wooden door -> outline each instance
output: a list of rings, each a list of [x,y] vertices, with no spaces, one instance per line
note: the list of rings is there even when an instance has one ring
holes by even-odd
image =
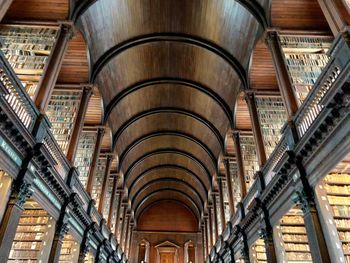
[[[174,253],[161,253],[160,256],[160,263],[174,263]]]

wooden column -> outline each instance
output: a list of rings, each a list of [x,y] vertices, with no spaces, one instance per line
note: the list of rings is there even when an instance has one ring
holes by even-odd
[[[230,215],[233,215],[235,211],[234,202],[233,192],[232,187],[232,181],[230,172],[229,161],[230,160],[226,159],[225,158],[224,163],[226,171],[226,181],[228,196],[229,205],[230,211]]]
[[[74,165],[74,163],[76,152],[78,147],[79,141],[80,136],[83,129],[85,118],[86,113],[89,101],[92,94],[92,87],[90,86],[85,86],[83,89],[81,99],[77,116],[70,141],[68,148],[67,154],[67,158],[71,165]]]
[[[303,190],[301,191],[297,191],[293,197],[293,201],[300,204],[301,208],[303,212],[304,221],[309,243],[310,250],[313,262],[331,262],[326,244],[323,233],[320,221],[318,215],[315,203],[310,198],[309,194]]]
[[[217,210],[216,197],[216,193],[214,193],[212,194],[213,204],[213,209],[214,219],[215,235],[215,243],[218,239],[218,234],[219,236],[218,227]]]
[[[246,195],[247,193],[245,175],[243,161],[243,156],[242,156],[240,140],[240,135],[238,131],[234,131],[233,134],[234,145],[236,154],[236,159],[238,171],[238,175],[240,183],[241,198],[243,199]]]
[[[201,224],[202,243],[202,247],[203,251],[202,250],[203,254],[203,259],[205,259],[206,255],[206,248],[205,239],[204,234],[205,236],[205,232],[204,221],[202,226]]]
[[[132,243],[133,229],[134,223],[132,222],[130,222],[129,228],[130,226],[129,232],[128,247],[128,256],[127,254],[128,259],[129,259],[131,255]]]
[[[207,218],[204,218],[204,227],[205,241],[206,239],[205,246],[205,255],[206,253],[205,257],[207,256],[209,252],[208,253],[209,249],[209,242],[208,231],[208,227]]]
[[[55,233],[51,248],[48,262],[53,263],[58,263],[61,252],[63,240],[65,235],[68,231],[68,222],[66,221],[64,222],[58,222],[57,226],[56,227]]]
[[[114,233],[117,240],[118,238],[118,230],[120,218],[120,210],[122,202],[123,194],[123,190],[117,190],[118,201],[116,209],[117,209],[116,212],[116,216],[115,221],[116,219],[115,228],[115,233]]]
[[[98,159],[100,152],[102,141],[104,134],[104,128],[99,128],[98,130],[96,142],[90,168],[89,173],[86,190],[91,195],[92,190],[93,188],[93,184],[95,180],[95,173]]]
[[[120,233],[120,244],[124,251],[124,243],[123,245],[124,241],[123,243],[124,233],[123,234],[124,230],[125,224],[126,215],[127,205],[125,204],[126,205],[122,205],[123,209],[123,213],[121,226],[119,227],[121,227],[120,230],[121,230]]]
[[[222,180],[224,180],[220,177],[219,176],[218,181],[219,194],[220,210],[220,216],[222,227],[223,232],[225,228],[226,227],[225,210],[224,200],[223,191],[223,184]]]
[[[290,121],[298,109],[298,103],[292,82],[290,77],[288,71],[285,61],[284,55],[278,38],[278,33],[275,31],[266,31],[266,42],[270,50],[272,57],[276,73],[277,81],[288,116],[288,120]]]
[[[107,224],[110,229],[111,229],[112,224],[112,220],[113,214],[115,207],[115,203],[117,195],[117,189],[118,179],[118,175],[114,175],[113,187],[112,192],[111,200],[109,210],[109,212]]]
[[[250,90],[246,90],[245,93],[245,99],[247,103],[251,120],[254,137],[254,139],[256,147],[258,163],[260,168],[262,168],[266,162],[266,155],[262,133],[257,109],[256,104],[254,91]]]
[[[14,0],[0,0],[0,22],[3,19],[6,13],[11,5],[13,1]]]
[[[35,104],[41,113],[45,113],[47,109],[51,95],[57,80],[61,67],[70,39],[73,37],[73,28],[74,26],[72,22],[63,22],[60,27],[58,39],[57,40],[51,54],[45,70],[38,87],[35,98]]]
[[[105,205],[106,194],[108,186],[108,181],[110,173],[113,157],[112,155],[108,155],[107,158],[106,166],[102,184],[102,186],[100,198],[99,205],[98,209],[99,213],[103,214],[103,209]]]
[[[212,248],[214,243],[213,242],[213,230],[212,213],[212,209],[210,205],[208,208],[208,220],[209,236],[209,242],[210,248],[208,253],[210,253],[210,249]]]
[[[346,6],[345,0],[332,0],[334,1],[326,0],[318,0],[318,2],[325,17],[332,32],[334,36],[336,36],[341,32],[345,30],[347,25],[349,25],[349,6]]]
[[[24,210],[24,205],[27,200],[32,194],[33,192],[30,184],[25,182],[19,183],[14,182],[14,186],[11,192],[10,198],[7,204],[2,221],[0,227],[0,262],[7,262],[10,252],[12,246],[12,242],[15,236],[17,227],[19,223],[21,215]]]
[[[266,253],[267,258],[267,262],[272,263],[277,263],[277,259],[276,254],[273,237],[272,228],[271,231],[267,231],[266,229],[262,229],[259,234],[260,234],[260,239],[261,237],[264,241],[264,245]]]
[[[131,215],[127,214],[126,217],[126,231],[124,239],[124,244],[123,249],[124,247],[124,253],[127,253],[127,246],[129,242],[128,243],[129,233],[129,229],[130,219]]]

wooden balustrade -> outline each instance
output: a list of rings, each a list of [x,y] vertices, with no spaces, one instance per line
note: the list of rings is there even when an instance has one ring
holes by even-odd
[[[33,128],[38,115],[38,112],[34,105],[32,101],[26,93],[24,88],[6,59],[1,51],[0,53],[0,84],[5,92],[4,96],[5,100],[13,111],[17,116],[22,124],[29,130],[27,131],[32,131]]]

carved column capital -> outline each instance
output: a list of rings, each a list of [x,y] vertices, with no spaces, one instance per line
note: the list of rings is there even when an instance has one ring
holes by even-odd
[[[61,21],[59,22],[60,26],[61,33],[65,34],[68,38],[69,40],[73,38],[75,35],[77,31],[73,22],[71,21]]]
[[[16,187],[17,186],[15,186],[12,191],[11,196],[10,198],[13,204],[21,208],[23,208],[24,203],[28,200],[27,199],[31,197],[33,193],[33,190],[30,183],[24,182],[23,182]]]
[[[293,193],[292,198],[293,202],[300,205],[300,207],[304,213],[308,213],[314,210],[315,208],[315,203],[310,194],[308,194],[303,190],[299,191],[295,191],[297,192]]]

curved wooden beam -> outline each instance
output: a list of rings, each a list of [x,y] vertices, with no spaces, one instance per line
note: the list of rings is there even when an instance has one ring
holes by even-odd
[[[217,139],[220,145],[222,152],[224,149],[224,139],[221,135],[217,128],[210,122],[203,117],[198,114],[191,111],[179,108],[167,107],[164,107],[160,108],[155,108],[144,111],[139,113],[135,115],[126,122],[121,125],[121,126],[116,132],[113,137],[113,149],[114,149],[121,134],[131,125],[138,120],[151,115],[163,113],[176,114],[184,115],[193,119],[200,122],[209,128],[213,133]]]
[[[137,219],[139,214],[138,211],[138,209],[150,198],[155,195],[159,193],[167,191],[174,192],[178,193],[182,195],[187,199],[189,200],[189,201],[197,210],[198,215],[200,215],[202,210],[193,199],[191,196],[184,192],[178,189],[168,189],[162,188],[164,189],[159,189],[152,192],[146,197],[142,199],[142,200],[134,209],[136,217]],[[168,200],[170,198],[168,197],[164,199]],[[132,208],[133,210],[133,207]]]
[[[211,186],[212,182],[212,181],[210,173],[206,166],[199,160],[194,156],[189,153],[175,149],[170,148],[168,149],[162,149],[149,152],[145,154],[133,162],[129,167],[124,176],[124,180],[127,181],[128,177],[132,170],[146,159],[152,156],[167,153],[184,156],[194,162],[197,166],[201,167],[201,168],[207,176],[208,180]]]
[[[163,182],[175,182],[180,184],[181,185],[182,184],[190,189],[199,199],[201,203],[200,203],[204,208],[204,200],[198,191],[194,188],[187,182],[176,178],[158,178],[160,179],[155,179],[151,181],[148,182],[139,189],[132,198],[131,201],[131,207],[133,207],[135,200],[140,194],[146,190],[146,188],[151,187],[151,185],[156,183]],[[159,188],[162,189],[178,189],[176,188],[168,187],[168,186],[164,188]],[[180,189],[184,189],[182,186]]]
[[[263,28],[264,29],[266,29],[269,23],[268,22],[267,17],[265,11],[261,5],[260,3],[259,3],[255,0],[235,0],[244,7],[257,21]],[[70,19],[74,22],[75,22],[79,19],[81,15],[85,13],[91,5],[98,1],[96,0],[80,0],[75,6],[73,11],[70,16]]]
[[[199,176],[188,169],[184,167],[176,165],[159,165],[150,168],[140,174],[136,179],[137,180],[132,181],[129,187],[128,186],[129,192],[130,192],[136,184],[143,180],[144,177],[151,173],[155,171],[158,171],[164,169],[174,169],[183,171],[191,177],[194,177],[201,187],[204,192],[208,191],[210,190],[206,188],[203,182]]]
[[[136,147],[140,144],[147,140],[155,137],[166,136],[174,136],[183,138],[191,141],[195,143],[201,147],[208,155],[212,162],[215,170],[217,170],[217,163],[216,159],[214,155],[207,145],[193,136],[185,133],[180,132],[166,131],[159,131],[148,134],[147,134],[137,139],[130,144],[120,155],[119,162],[119,166],[121,167],[127,155],[132,149]]]
[[[194,81],[178,78],[163,77],[161,78],[156,78],[142,81],[130,86],[123,90],[114,97],[106,107],[105,114],[104,122],[106,123],[111,113],[118,103],[124,98],[134,92],[146,87],[159,85],[160,84],[175,84],[180,85],[200,91],[204,93],[213,99],[221,107],[229,121],[231,126],[233,125],[233,113],[230,107],[223,98],[211,89],[201,84]]]
[[[102,54],[94,64],[92,68],[90,80],[91,83],[95,83],[97,76],[106,64],[114,58],[125,51],[132,48],[145,44],[157,42],[177,42],[191,45],[200,47],[211,52],[220,57],[230,65],[234,70],[237,74],[241,81],[243,88],[248,88],[247,73],[245,69],[236,58],[227,51],[219,46],[207,40],[197,37],[190,35],[178,33],[154,33],[141,36],[138,36],[128,40],[122,42],[109,49]]]

